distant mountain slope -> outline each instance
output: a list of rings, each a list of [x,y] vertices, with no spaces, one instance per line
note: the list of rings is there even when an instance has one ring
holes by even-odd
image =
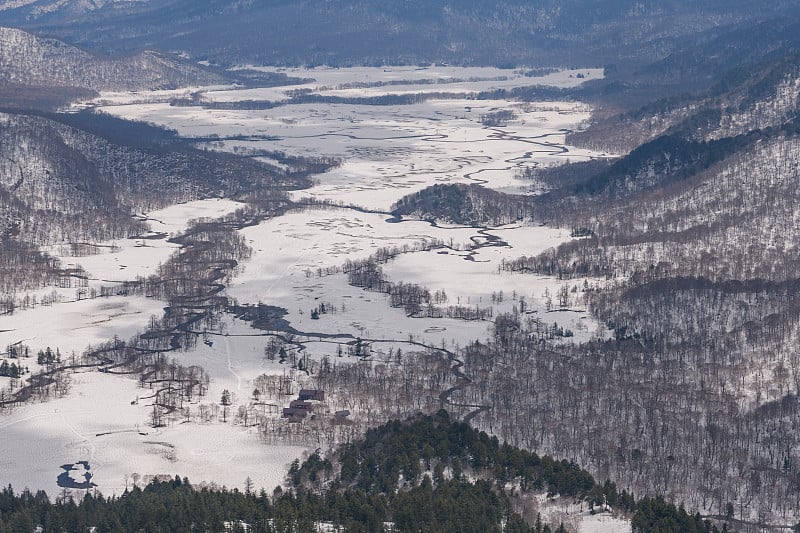
[[[167,88],[191,85],[225,83],[225,78],[221,75],[152,51],[140,52],[127,57],[111,58],[94,55],[54,39],[41,38],[17,29],[0,27],[0,85],[35,86],[59,86],[80,87],[98,90],[133,90]]]
[[[117,51],[153,47],[169,50],[183,50],[223,62],[302,63],[417,63],[430,62],[516,64],[543,62],[565,64],[632,60],[645,63],[665,58],[691,36],[706,33],[702,39],[710,41],[724,28],[735,27],[747,21],[776,18],[797,8],[793,1],[756,4],[742,0],[693,2],[677,0],[662,2],[619,0],[599,2],[588,0],[493,0],[442,0],[399,2],[392,0],[332,0],[327,2],[270,0],[256,2],[236,0],[89,1],[81,0],[25,0],[0,3],[0,22],[60,37],[72,42]]]
[[[69,115],[33,115],[0,113],[0,194],[5,200],[0,206],[0,234],[38,245],[69,240],[97,240],[125,237],[140,229],[130,213],[155,209],[174,203],[203,197],[232,196],[271,187],[282,188],[294,186],[295,181],[276,169],[244,157],[194,149],[178,141],[148,142],[148,138],[159,139],[159,130],[147,132],[147,127],[116,121],[116,131],[101,135],[99,126],[93,134],[81,122],[82,118]]]
[[[22,15],[28,18],[34,18],[45,17],[52,14],[84,15],[99,9],[115,6],[133,6],[138,3],[142,3],[142,0],[77,0],[69,2],[65,2],[62,0],[11,0],[0,2],[0,11],[8,11]]]
[[[764,61],[741,65],[729,71],[711,87],[700,95],[685,94],[680,96],[660,99],[630,112],[599,119],[587,130],[569,135],[569,143],[622,154],[662,135],[670,135],[687,140],[700,142],[717,140],[744,134],[754,130],[778,127],[795,119],[800,113],[800,53],[792,51]]]

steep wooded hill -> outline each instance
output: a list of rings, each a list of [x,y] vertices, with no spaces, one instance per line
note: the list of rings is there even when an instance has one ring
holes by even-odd
[[[708,90],[696,95],[687,94],[660,99],[635,110],[598,120],[587,130],[569,135],[568,141],[577,145],[618,153],[626,153],[662,135],[668,135],[694,142],[711,141],[746,134],[755,130],[778,127],[795,119],[800,111],[800,53],[790,52],[753,64],[744,62],[728,72]]]
[[[562,446],[597,476],[608,476],[639,494],[664,494],[722,516],[729,502],[751,524],[793,524],[798,471],[800,363],[795,346],[800,335],[800,303],[797,298],[800,203],[800,139],[797,120],[798,78],[797,55],[789,54],[746,69],[738,69],[704,94],[663,100],[639,111],[602,122],[580,138],[625,143],[629,153],[609,163],[586,163],[568,168],[532,169],[529,176],[552,189],[548,194],[526,200],[532,220],[568,227],[580,238],[539,255],[505,263],[506,270],[551,275],[568,282],[564,302],[585,302],[596,318],[607,325],[609,338],[581,345],[545,346],[536,320],[521,314],[495,318],[494,337],[466,348],[464,372],[474,381],[457,396],[466,405],[492,405],[471,420],[525,447],[549,450]],[[485,221],[495,220],[498,211],[511,215],[515,203],[479,188],[470,188],[471,202],[432,188],[397,203],[412,213],[449,198],[454,204],[443,211],[453,220],[475,217],[470,205],[492,204]]]
[[[734,70],[710,92],[699,97],[664,100],[633,113],[603,121],[569,140],[589,145],[610,144],[621,146],[642,137],[645,142],[609,166],[585,165],[567,187],[537,200],[539,214],[559,205],[548,214],[563,224],[571,218],[573,224],[588,227],[595,236],[591,241],[567,245],[563,250],[580,248],[581,262],[563,258],[572,270],[609,274],[610,265],[615,265],[613,274],[624,278],[649,269],[650,265],[669,264],[671,275],[700,276],[712,279],[739,279],[760,278],[781,281],[793,278],[794,254],[790,251],[800,244],[796,228],[800,156],[800,71],[797,54],[793,53],[751,68]],[[548,169],[540,177],[548,184],[556,183],[560,169]],[[587,258],[586,251],[594,246],[605,254],[596,261]]]
[[[0,117],[0,134],[3,140],[0,162],[0,186],[10,201],[3,206],[25,206],[14,210],[14,218],[19,234],[37,245],[63,240],[69,234],[74,238],[99,239],[119,237],[118,231],[97,222],[161,207],[173,203],[204,197],[233,196],[264,187],[287,186],[291,181],[275,169],[246,158],[194,149],[178,142],[168,145],[126,144],[119,139],[115,142],[64,123],[76,120],[68,115],[41,116],[3,113]],[[70,218],[74,223],[63,224],[62,216]],[[128,230],[122,226],[118,230],[125,234]]]
[[[416,194],[405,196],[393,205],[392,214],[428,220],[436,220],[463,224],[486,225],[501,225],[522,219],[530,215],[530,204],[523,198],[498,192],[475,185],[452,184],[454,185],[435,185]]]
[[[0,86],[78,87],[96,90],[134,90],[172,88],[192,85],[224,83],[227,79],[222,75],[178,59],[153,51],[135,52],[124,57],[112,58],[96,55],[54,39],[38,37],[18,29],[0,26]]]
[[[281,170],[245,157],[196,149],[172,137],[171,133],[148,126],[90,114],[36,114],[0,113],[0,253],[0,292],[5,293],[52,284],[57,265],[37,252],[38,247],[54,243],[93,242],[136,235],[146,231],[146,226],[134,218],[134,214],[193,199],[216,197],[239,198],[247,194],[301,187],[307,184],[303,171]]]

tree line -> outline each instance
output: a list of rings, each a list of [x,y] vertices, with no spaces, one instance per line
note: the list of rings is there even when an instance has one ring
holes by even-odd
[[[563,524],[549,524],[538,514],[529,525],[513,506],[519,494],[505,489],[508,482],[522,483],[521,491],[547,489],[605,505],[610,501],[622,511],[632,513],[635,533],[682,531],[718,533],[718,527],[662,500],[645,498],[637,502],[628,492],[618,490],[613,483],[596,484],[590,474],[573,463],[522,451],[461,423],[452,422],[443,410],[432,417],[418,416],[405,421],[392,421],[368,431],[365,437],[341,448],[328,459],[316,451],[302,462],[296,460],[287,471],[288,488],[277,487],[271,492],[253,492],[252,483],[245,479],[245,491],[195,487],[185,478],[156,478],[142,488],[137,483],[119,497],[106,498],[97,491],[88,491],[77,500],[65,492],[52,502],[43,491],[15,493],[10,486],[0,491],[0,531],[16,533],[40,528],[45,533],[94,529],[99,532],[188,531],[288,533],[314,530],[323,523],[337,531],[368,532],[399,531],[462,532],[567,533]]]

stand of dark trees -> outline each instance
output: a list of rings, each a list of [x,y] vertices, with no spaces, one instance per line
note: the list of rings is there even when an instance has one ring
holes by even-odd
[[[659,498],[636,501],[628,492],[618,490],[613,483],[596,484],[590,475],[573,463],[516,449],[464,424],[450,422],[447,413],[441,410],[435,417],[416,417],[405,422],[394,421],[369,431],[366,436],[325,459],[316,451],[303,462],[295,461],[288,470],[289,490],[278,487],[271,493],[253,491],[252,483],[245,479],[245,491],[193,487],[186,477],[155,479],[142,488],[136,484],[119,497],[106,498],[96,491],[88,491],[77,501],[65,490],[53,503],[43,491],[15,493],[10,486],[0,491],[0,532],[18,532],[39,529],[44,533],[59,533],[93,528],[96,532],[177,531],[196,529],[206,531],[283,533],[315,530],[320,523],[350,531],[369,532],[396,531],[463,532],[566,533],[564,526],[544,524],[539,515],[529,525],[514,508],[520,497],[504,489],[508,480],[523,484],[522,493],[545,489],[604,505],[613,504],[619,511],[633,513],[634,532],[673,531],[719,532],[718,527]]]
[[[478,185],[452,184],[454,185],[435,185],[402,198],[392,206],[392,213],[396,215],[409,216],[425,220],[437,220],[475,226],[495,226],[517,221],[531,216],[532,208],[530,201],[524,197],[501,193]]]
[[[340,270],[347,275],[349,284],[366,290],[388,294],[391,307],[403,308],[407,315],[414,317],[439,318],[445,317],[467,320],[489,320],[493,314],[493,307],[486,308],[461,306],[442,306],[447,300],[445,295],[439,292],[432,295],[427,288],[418,284],[389,281],[380,265],[400,254],[415,251],[425,251],[446,247],[444,242],[433,242],[425,242],[413,247],[385,248],[379,249],[374,255],[362,260],[347,260],[341,269],[327,269],[326,273]]]

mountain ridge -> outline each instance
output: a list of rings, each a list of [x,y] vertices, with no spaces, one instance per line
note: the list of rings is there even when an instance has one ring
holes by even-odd
[[[226,83],[228,78],[197,65],[150,50],[143,51],[121,58],[102,57],[80,49],[55,39],[38,37],[19,29],[0,26],[0,85],[63,87],[80,87],[95,90],[134,90],[175,88],[188,85],[209,85]]]
[[[214,0],[195,2],[186,0],[88,3],[76,0],[60,2],[42,0],[22,5],[6,2],[7,9],[0,11],[0,23],[15,25],[72,42],[115,51],[151,48],[186,51],[199,59],[206,57],[223,63],[248,62],[275,64],[336,64],[429,63],[435,61],[470,64],[502,64],[517,65],[529,63],[571,64],[582,59],[599,65],[618,56],[639,63],[662,59],[681,46],[687,37],[708,31],[708,40],[747,21],[766,20],[792,11],[793,1],[777,2],[757,8],[747,1],[690,3],[682,1],[658,2],[619,0],[604,3],[601,8],[589,0],[540,1],[502,0],[489,3],[470,0],[395,3],[388,0],[335,0],[322,2],[271,0],[262,2]]]

